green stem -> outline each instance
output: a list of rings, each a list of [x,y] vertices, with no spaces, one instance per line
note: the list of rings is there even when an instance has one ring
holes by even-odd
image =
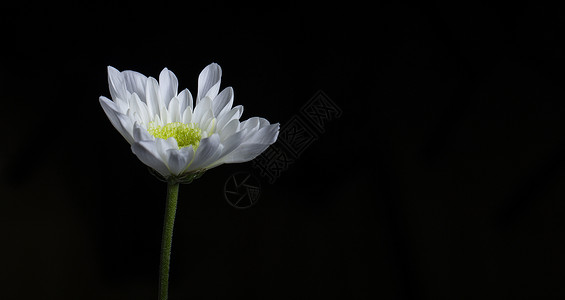
[[[167,197],[164,221],[162,239],[160,265],[159,288],[159,300],[168,300],[168,284],[169,278],[170,260],[172,241],[173,230],[178,196],[179,184],[178,182],[168,182],[167,189]]]

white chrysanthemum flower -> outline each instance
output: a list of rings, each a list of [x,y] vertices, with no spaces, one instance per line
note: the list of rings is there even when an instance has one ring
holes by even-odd
[[[159,81],[133,71],[119,71],[111,66],[107,67],[110,93],[113,101],[103,96],[99,98],[102,107],[112,124],[131,145],[133,153],[144,163],[156,171],[165,178],[181,178],[188,174],[200,174],[204,171],[225,163],[237,163],[249,161],[255,158],[277,139],[280,124],[271,124],[265,118],[253,117],[243,122],[239,121],[243,111],[243,105],[233,107],[234,91],[230,86],[219,92],[222,70],[218,64],[212,63],[203,69],[198,78],[198,91],[194,107],[193,98],[189,90],[185,89],[178,93],[178,82],[175,74],[166,68],[159,74]]]

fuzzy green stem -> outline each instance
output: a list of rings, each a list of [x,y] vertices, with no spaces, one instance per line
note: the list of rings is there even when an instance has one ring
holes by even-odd
[[[164,221],[162,239],[160,265],[159,288],[159,300],[168,300],[168,286],[169,278],[170,260],[172,241],[173,230],[178,196],[179,184],[178,182],[171,182],[169,181],[167,185],[167,197]]]

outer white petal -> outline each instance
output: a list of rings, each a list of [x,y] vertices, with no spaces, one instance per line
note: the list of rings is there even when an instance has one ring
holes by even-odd
[[[216,123],[217,122],[215,118],[212,117],[211,112],[210,110],[207,115],[204,117],[203,118],[201,123],[200,124],[200,129],[206,132],[206,136],[209,136],[216,131],[214,131]]]
[[[217,127],[218,131],[220,131],[231,121],[235,119],[239,120],[243,112],[243,106],[239,105],[230,110],[230,111],[219,117],[217,123]]]
[[[261,128],[255,131],[251,134],[246,137],[245,143],[250,143],[269,144],[269,145],[275,142],[279,131],[280,126],[277,122],[276,124],[268,125]]]
[[[124,99],[124,100],[128,98],[126,87],[123,76],[118,70],[110,66],[107,67],[109,88],[111,96],[114,101],[118,98]]]
[[[133,137],[133,127],[134,121],[129,117],[125,115],[121,114],[117,114],[118,120],[119,118],[120,123],[124,129],[125,133],[122,134],[124,137],[128,142],[128,143],[133,144],[135,141]]]
[[[128,117],[124,115],[117,111],[117,108],[114,102],[103,96],[102,95],[99,99],[101,105],[104,111],[112,124],[128,142],[128,143],[132,144],[134,141],[132,134],[132,130],[130,130],[129,126],[131,122]]]
[[[221,92],[213,99],[212,107],[214,115],[214,117],[218,117],[227,112],[231,109],[233,104],[234,94],[233,90],[231,87],[227,87]]]
[[[220,165],[224,163],[224,158],[229,154],[239,147],[244,141],[244,136],[245,138],[246,131],[241,131],[232,135],[222,142],[221,143],[223,146],[222,151],[220,155],[217,160],[211,161],[210,160],[210,164],[205,166],[206,170]]]
[[[179,98],[181,104],[180,109],[181,114],[184,112],[187,107],[190,107],[192,111],[193,107],[193,100],[191,92],[187,89],[184,89],[179,93],[177,97]]]
[[[142,101],[136,93],[133,93],[130,99],[130,109],[131,109],[138,114],[143,122],[143,124],[147,125],[150,121],[151,119],[149,114],[147,105]]]
[[[239,163],[249,161],[255,158],[264,151],[272,144],[275,142],[278,136],[280,126],[278,123],[269,125],[262,128],[251,134],[247,135],[246,140],[235,150],[225,156],[222,160],[226,163]]]
[[[259,118],[260,124],[259,128],[260,126],[260,128],[270,125],[270,123],[267,119],[263,118]]]
[[[220,143],[219,134],[214,134],[209,137],[203,138],[200,142],[200,144],[196,151],[195,156],[192,162],[187,170],[192,171],[206,166],[218,159],[221,153],[223,147]]]
[[[221,157],[223,157],[229,154],[238,148],[241,144],[245,142],[245,137],[246,133],[245,131],[241,131],[234,134],[229,137],[224,141],[221,143],[224,147],[223,146]]]
[[[137,123],[134,124],[133,136],[135,140],[136,141],[140,141],[144,140],[153,141],[155,140],[155,137],[154,137],[149,133],[145,127],[141,126]]]
[[[133,153],[145,164],[158,172],[165,177],[171,175],[168,169],[157,150],[157,145],[155,141],[139,141],[134,143],[131,148]]]
[[[211,116],[212,114],[212,100],[208,97],[206,97],[200,101],[196,106],[194,110],[192,118],[192,122],[200,124],[204,117],[209,111]]]
[[[123,114],[126,114],[130,107],[129,106],[129,102],[127,99],[117,98],[113,100],[116,105],[117,111]]]
[[[176,140],[174,137],[171,137],[167,139],[162,139],[156,138],[156,140],[161,140],[157,142],[159,146],[163,151],[163,152],[170,149],[177,149],[179,148]]]
[[[220,134],[220,137],[222,142],[232,135],[238,131],[239,127],[239,120],[235,119],[226,124],[218,133]]]
[[[161,160],[165,163],[166,167],[169,168],[168,164],[171,152],[170,150],[175,149],[173,150],[178,150],[178,146],[176,140],[172,137],[170,138],[165,140],[165,139],[156,138],[155,140],[157,152],[160,156],[159,156]]]
[[[147,80],[146,76],[140,73],[133,71],[126,70],[122,72],[122,74],[126,88],[129,93],[134,93],[138,94],[141,100],[145,102],[145,88]]]
[[[215,161],[216,162],[213,162],[209,165],[204,168],[207,170],[214,168],[223,164],[224,164],[224,162],[221,157],[220,159]]]
[[[253,117],[241,122],[240,124],[240,128],[243,129],[255,130],[259,129],[260,123],[260,118],[258,117]]]
[[[184,172],[184,171],[188,166],[192,160],[194,153],[192,145],[179,149],[173,149],[167,150],[169,153],[168,166],[171,173],[175,175],[179,175]]]
[[[219,91],[220,83],[221,81],[222,71],[219,65],[215,63],[212,63],[204,68],[200,74],[198,78],[198,87],[196,104],[198,104],[203,98],[207,96],[214,100]]]
[[[249,161],[255,158],[264,151],[268,148],[269,144],[243,144],[226,156],[221,160],[225,163],[240,163]]]
[[[166,106],[168,106],[171,99],[177,95],[178,89],[178,82],[177,78],[174,73],[166,68],[164,68],[161,72],[159,76],[159,82],[160,94],[161,98]]]
[[[155,78],[149,77],[147,81],[145,93],[146,97],[146,103],[148,107],[148,112],[152,120],[155,115],[159,115],[160,111],[161,103],[159,91],[159,84]]]
[[[123,130],[123,128],[121,128],[121,125],[118,120],[117,115],[119,112],[117,106],[116,108],[116,104],[107,98],[103,96],[99,96],[99,101],[103,109],[113,126],[119,131]]]
[[[132,124],[131,133],[133,138],[133,123],[137,122],[138,123],[142,124],[143,122],[140,116],[137,112],[132,109],[129,109],[125,115],[127,118],[127,119],[131,120]],[[124,124],[123,122],[122,125]],[[121,119],[120,120],[121,122]]]

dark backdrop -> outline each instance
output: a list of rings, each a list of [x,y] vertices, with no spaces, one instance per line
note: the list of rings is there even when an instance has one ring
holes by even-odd
[[[376,299],[531,299],[565,297],[564,278],[565,192],[564,11],[560,8],[534,4],[506,6],[483,3],[359,6],[327,3],[307,8],[299,2],[242,7],[216,3],[175,5],[137,2],[122,4],[114,2],[64,5],[27,3],[2,9],[0,205],[1,262],[0,277],[2,299],[156,299],[158,260],[166,185],[150,175],[103,113],[98,101],[100,95],[109,96],[105,66],[130,69],[155,77],[166,66],[179,77],[179,87],[196,91],[197,75],[208,63],[218,62],[223,69],[222,87],[234,86],[236,104],[245,105],[243,120],[258,115],[285,126],[319,90],[343,112],[325,123],[322,132],[271,184],[251,163],[220,166],[190,185],[181,186],[173,246],[170,299]],[[233,173],[251,170],[262,184],[260,199],[251,209],[235,209],[224,200],[224,184]]]

